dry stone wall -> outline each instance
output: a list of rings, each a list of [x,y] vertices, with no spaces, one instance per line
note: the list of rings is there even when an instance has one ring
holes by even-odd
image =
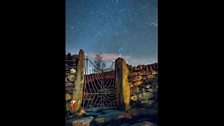
[[[65,76],[66,88],[66,95],[65,93],[66,99],[66,110],[72,112],[81,112],[81,106],[83,94],[84,77],[85,61],[86,60],[85,57],[84,52],[81,48],[78,55],[76,54],[71,56],[71,54],[70,53],[65,56],[66,64],[65,62],[66,68]],[[76,107],[73,108],[73,110],[71,110],[71,100],[75,100],[76,104]]]
[[[65,93],[66,103],[66,111],[70,112],[71,110],[70,104],[70,100],[71,100],[73,95],[73,91],[75,87],[74,83],[76,78],[77,68],[77,67],[79,60],[79,56],[78,54],[70,55],[72,54],[69,54],[65,55],[65,84],[66,88],[65,86],[66,92],[65,91],[66,95]]]
[[[131,106],[134,107],[157,107],[157,103],[158,83],[157,79],[158,73],[158,64],[156,63],[148,65],[142,65],[134,66],[128,65],[129,70],[128,81],[130,86],[131,96]]]
[[[66,61],[65,66],[66,69],[65,74],[66,90],[66,101],[70,100],[73,92],[72,93],[74,86],[74,82],[76,78],[77,66],[79,59],[78,60],[79,56],[76,54],[72,55],[72,56],[69,54],[68,53],[65,57],[65,63]]]

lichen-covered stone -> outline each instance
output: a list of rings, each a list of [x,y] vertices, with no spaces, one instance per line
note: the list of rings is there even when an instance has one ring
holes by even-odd
[[[71,70],[70,68],[70,74],[75,74],[76,72],[76,70],[72,68]]]
[[[138,96],[134,95],[132,96],[131,97],[132,102],[133,101],[137,101],[137,97]]]
[[[81,106],[83,94],[84,76],[85,58],[84,51],[81,49],[79,52],[79,59],[77,67],[76,76],[76,78],[74,82],[75,86],[74,90],[73,91],[73,99],[76,100],[76,106],[73,111],[74,112],[76,112],[81,109]]]
[[[74,81],[75,79],[75,75],[71,74],[72,75],[68,75],[67,78],[69,81]]]
[[[117,80],[116,80],[118,87],[118,92],[120,96],[119,99],[121,107],[122,107],[126,110],[124,111],[128,111],[129,108],[130,110],[130,89],[128,81],[128,77],[129,71],[127,66],[124,60],[125,59],[119,58],[115,61],[117,76],[116,75]]]
[[[153,97],[153,93],[149,92],[144,92],[146,93],[142,93],[142,98],[143,100],[147,100]]]

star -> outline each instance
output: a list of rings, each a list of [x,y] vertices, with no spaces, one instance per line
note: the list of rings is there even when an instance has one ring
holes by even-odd
[[[159,23],[153,22],[149,25],[157,27],[159,25],[157,24]]]

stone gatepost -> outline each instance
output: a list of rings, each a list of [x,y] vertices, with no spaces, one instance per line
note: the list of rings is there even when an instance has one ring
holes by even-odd
[[[128,77],[129,71],[126,63],[124,59],[122,58],[117,58],[115,62],[116,74],[116,81],[118,93],[118,103],[120,104],[118,104],[120,108],[126,110],[124,111],[128,111],[130,108],[130,89],[128,81]]]
[[[71,111],[75,112],[78,112],[81,108],[82,101],[83,97],[83,93],[84,77],[85,62],[85,58],[84,51],[81,49],[79,52],[79,59],[78,63],[77,68],[76,78],[74,82],[75,87],[73,91],[73,100],[77,101],[76,102],[76,107]]]

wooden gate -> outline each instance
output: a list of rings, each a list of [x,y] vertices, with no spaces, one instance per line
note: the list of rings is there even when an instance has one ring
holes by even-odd
[[[105,69],[105,71],[103,71],[96,73],[85,74],[84,78],[84,82],[83,101],[83,108],[86,110],[96,109],[100,109],[117,108],[118,106],[117,90],[117,86],[115,82],[115,71],[112,67],[108,69]],[[93,65],[94,65],[91,61],[87,59],[86,63],[88,64],[89,63]],[[89,66],[87,64],[86,68],[88,69]]]

